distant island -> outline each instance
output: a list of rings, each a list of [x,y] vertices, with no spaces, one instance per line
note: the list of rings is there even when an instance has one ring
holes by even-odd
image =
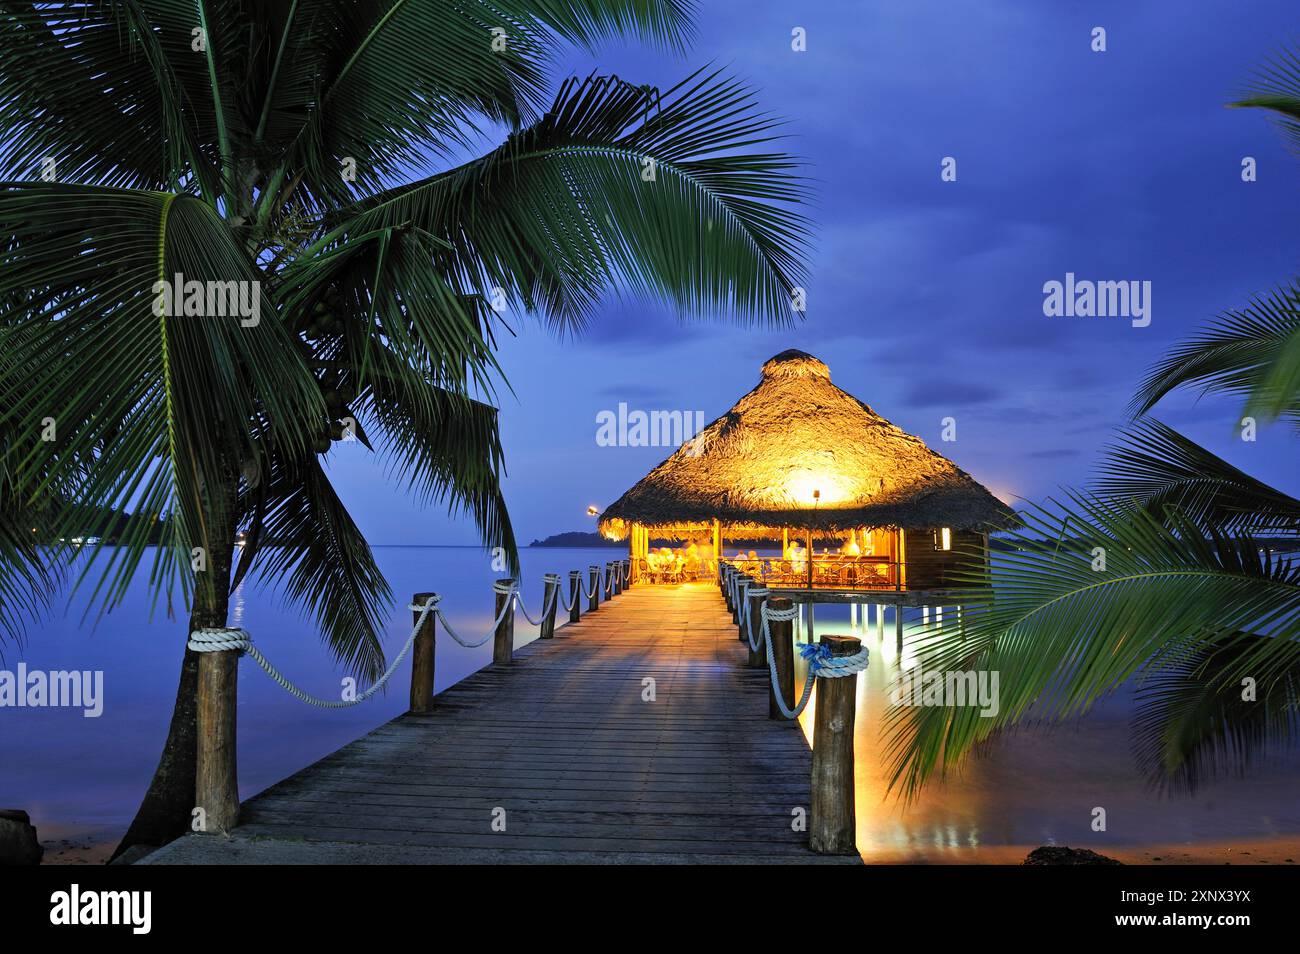
[[[571,531],[552,535],[542,540],[534,540],[527,546],[536,547],[581,548],[603,547],[627,549],[627,541],[610,540],[595,532]]]

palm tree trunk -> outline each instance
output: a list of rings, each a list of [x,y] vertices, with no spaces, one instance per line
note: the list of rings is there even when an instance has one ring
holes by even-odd
[[[147,792],[127,832],[113,853],[114,859],[134,845],[161,846],[189,831],[195,799],[197,736],[197,702],[198,654],[186,648],[167,739]],[[198,628],[226,626],[228,613],[230,577],[237,520],[224,516],[208,524],[222,530],[224,539],[209,546],[209,568],[211,585],[196,585],[194,606],[185,635]]]

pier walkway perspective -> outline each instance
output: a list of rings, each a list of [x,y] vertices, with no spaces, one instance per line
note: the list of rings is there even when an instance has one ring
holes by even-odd
[[[510,661],[494,663],[436,696],[428,713],[408,712],[244,802],[230,835],[189,834],[148,857],[143,863],[860,863],[858,857],[815,854],[793,822],[810,801],[810,751],[797,722],[768,718],[768,671],[746,667],[747,652],[716,585],[690,583],[673,586],[632,586],[580,619],[515,651]]]

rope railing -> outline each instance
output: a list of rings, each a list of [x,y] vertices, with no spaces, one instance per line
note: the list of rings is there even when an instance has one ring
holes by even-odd
[[[530,624],[536,626],[541,626],[543,621],[548,615],[555,600],[554,593],[549,600],[544,599],[543,606],[540,615],[541,619],[535,619],[529,614],[520,592],[517,589],[515,595],[516,604]],[[550,582],[549,577],[554,577],[557,582],[557,588],[556,592],[558,592],[558,576],[551,574],[547,574],[547,578],[544,578],[544,582]]]
[[[571,611],[575,605],[580,605],[582,596],[582,590],[580,580],[580,575],[571,575],[571,580],[576,578],[579,582],[578,591],[572,601],[567,594],[567,588],[562,586],[559,588],[561,604],[566,612]],[[558,580],[558,575],[548,574],[548,576],[555,575]]]
[[[798,608],[792,607],[780,610],[771,608],[767,601],[769,590],[749,586],[742,580],[740,584],[744,596],[742,614],[742,632],[751,650],[756,653],[764,649],[774,698],[783,715],[789,719],[796,719],[806,708],[816,677],[837,678],[853,675],[868,668],[870,656],[869,649],[864,646],[857,653],[847,656],[833,656],[830,647],[823,644],[795,643],[801,657],[809,661],[805,684],[798,703],[791,707],[782,693],[769,627],[769,621],[793,621],[798,615]],[[750,597],[761,597],[760,609],[761,625],[756,627],[750,625]]]
[[[498,628],[512,608],[517,607],[531,625],[540,627],[560,603],[568,612],[575,604],[565,595],[560,574],[548,573],[543,576],[543,584],[553,584],[553,591],[544,601],[538,619],[529,613],[517,583],[513,580],[493,582],[493,594],[507,596],[487,632],[481,639],[467,639],[459,633],[441,607],[439,594],[429,594],[422,604],[411,603],[409,608],[418,615],[402,648],[376,682],[351,700],[329,700],[313,696],[284,676],[257,648],[246,630],[226,627],[199,628],[190,633],[188,647],[195,652],[204,653],[235,651],[249,656],[279,685],[291,695],[307,704],[323,708],[346,708],[366,702],[382,689],[409,653],[421,629],[431,615],[439,621],[446,633],[465,649],[480,648],[495,636]],[[601,588],[599,572],[591,588],[579,584],[582,594],[591,599]],[[621,561],[616,564],[619,577],[626,582],[630,578],[630,564]]]
[[[278,684],[296,698],[308,704],[322,708],[346,708],[366,702],[386,684],[410,650],[418,633],[431,612],[441,614],[436,607],[438,598],[435,594],[422,605],[411,604],[410,609],[419,613],[410,635],[401,650],[381,677],[369,688],[351,700],[326,700],[311,695],[294,684],[276,669],[256,647],[246,630],[226,628],[202,628],[191,633],[187,646],[195,652],[204,653],[234,650],[248,655]]]
[[[854,637],[824,637],[821,643],[804,643],[793,639],[792,624],[800,617],[800,608],[788,599],[773,597],[763,581],[749,577],[736,567],[720,566],[717,581],[739,627],[741,640],[748,645],[750,667],[761,668],[765,659],[769,686],[768,717],[796,721],[807,709],[819,679],[826,679],[817,692],[817,728],[812,742],[811,809],[808,819],[808,846],[815,852],[833,854],[856,852],[855,817],[854,725],[857,702],[853,684],[845,679],[869,668],[870,651]],[[795,700],[795,651],[808,664],[802,686]]]

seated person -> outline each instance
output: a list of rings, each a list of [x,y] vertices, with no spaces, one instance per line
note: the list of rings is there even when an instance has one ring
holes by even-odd
[[[789,557],[793,574],[798,578],[805,577],[808,569],[807,556],[807,552],[797,541],[792,543],[789,549]]]

